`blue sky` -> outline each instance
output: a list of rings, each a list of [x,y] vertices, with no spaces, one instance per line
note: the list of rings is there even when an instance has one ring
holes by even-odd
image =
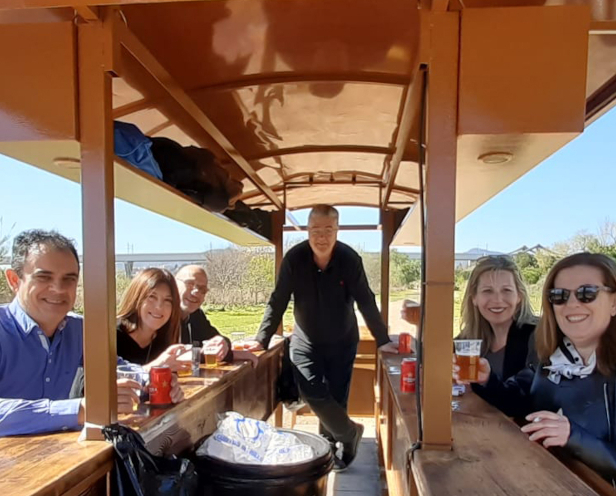
[[[581,230],[595,232],[606,219],[616,220],[616,110],[613,110],[588,128],[585,133],[521,178],[459,223],[456,234],[456,251],[464,251],[476,247],[506,252],[525,244],[530,246],[539,243],[546,245],[565,240]],[[1,233],[13,235],[28,228],[56,229],[73,238],[81,245],[81,210],[79,185],[0,155],[0,203]],[[116,249],[117,253],[136,252],[191,252],[227,246],[228,242],[116,199]],[[380,233],[344,232],[339,235],[344,242],[372,251],[380,250]],[[378,213],[373,209],[341,208],[342,222],[346,224],[372,224],[378,222]],[[307,211],[293,213],[301,223],[305,223]]]

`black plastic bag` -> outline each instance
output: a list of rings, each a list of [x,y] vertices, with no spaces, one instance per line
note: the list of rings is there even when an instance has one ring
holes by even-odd
[[[293,372],[293,365],[290,356],[290,342],[289,338],[285,338],[284,343],[284,351],[281,366],[281,372],[277,382],[277,392],[278,398],[289,411],[296,411],[304,407],[305,403],[301,399],[298,387]]]
[[[112,494],[119,496],[193,496],[197,494],[198,484],[198,477],[193,464],[189,460],[173,457],[164,457],[153,455],[148,451],[140,434],[129,428],[116,423],[102,429],[106,439],[114,445],[116,455],[114,462],[114,477],[116,484],[112,484]]]

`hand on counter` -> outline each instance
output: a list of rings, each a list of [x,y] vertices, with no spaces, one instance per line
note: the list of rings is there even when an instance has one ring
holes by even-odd
[[[190,346],[180,344],[176,344],[170,346],[156,359],[144,366],[144,370],[149,371],[151,367],[158,366],[169,366],[172,372],[177,372],[180,370],[190,370],[192,365],[190,359],[180,359],[180,356],[190,350]]]
[[[258,357],[251,352],[246,350],[233,350],[233,356],[234,360],[239,360],[250,361],[252,368],[256,368],[258,364]]]
[[[203,354],[206,347],[212,347],[216,349],[216,355],[218,362],[222,362],[227,355],[229,351],[229,346],[227,341],[221,336],[216,336],[208,340],[203,341],[203,345],[202,352]]]
[[[539,411],[529,414],[526,418],[530,423],[521,428],[522,431],[530,435],[528,440],[541,442],[543,440],[542,444],[545,448],[552,447],[565,447],[568,441],[571,433],[571,426],[567,417],[561,414],[548,411]]]
[[[381,352],[387,353],[398,354],[399,352],[397,343],[389,342],[382,345],[378,348]]]
[[[264,350],[264,349],[261,343],[255,340],[247,340],[249,341],[245,341],[244,345],[246,350],[253,351],[259,351]]]

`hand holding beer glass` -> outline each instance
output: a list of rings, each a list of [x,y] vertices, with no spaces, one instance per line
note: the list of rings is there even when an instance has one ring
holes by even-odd
[[[410,324],[418,326],[420,322],[420,315],[421,309],[419,303],[409,299],[403,301],[403,302],[400,314],[401,318]]]
[[[488,361],[480,357],[482,340],[461,340],[454,340],[455,353],[453,356],[453,377],[456,382],[460,384],[467,384],[473,382],[481,384],[485,384],[488,380],[490,375],[490,366]]]
[[[216,367],[217,361],[218,347],[210,344],[205,344],[208,342],[206,341],[203,342],[204,345],[202,349],[205,359],[205,364],[207,369],[211,369]]]

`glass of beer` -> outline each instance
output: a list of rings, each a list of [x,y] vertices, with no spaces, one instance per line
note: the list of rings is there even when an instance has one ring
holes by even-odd
[[[217,364],[217,356],[218,348],[210,345],[206,345],[203,349],[203,353],[205,357],[205,364],[207,369],[215,368]]]
[[[236,331],[238,332],[232,332],[231,334],[232,348],[234,350],[242,350],[244,349],[243,345],[243,341],[244,341],[246,337],[246,333],[241,331]]]
[[[179,361],[182,362],[182,367],[177,370],[178,377],[187,377],[192,375],[192,351],[193,345],[185,345],[185,353],[179,357]]]
[[[406,312],[411,323],[418,325],[420,320],[420,314],[421,308],[419,303],[415,301],[406,299],[403,303],[405,309],[409,309]]]
[[[456,358],[456,362],[460,369],[458,374],[460,381],[476,382],[478,380],[479,364],[482,340],[454,340]]]
[[[124,378],[132,380],[144,386],[146,382],[145,378],[146,372],[138,365],[131,364],[129,365],[118,365],[116,370],[118,379]],[[139,397],[142,402],[144,393],[142,389],[134,389],[135,392]],[[133,404],[133,411],[138,411],[139,405],[137,404]]]

